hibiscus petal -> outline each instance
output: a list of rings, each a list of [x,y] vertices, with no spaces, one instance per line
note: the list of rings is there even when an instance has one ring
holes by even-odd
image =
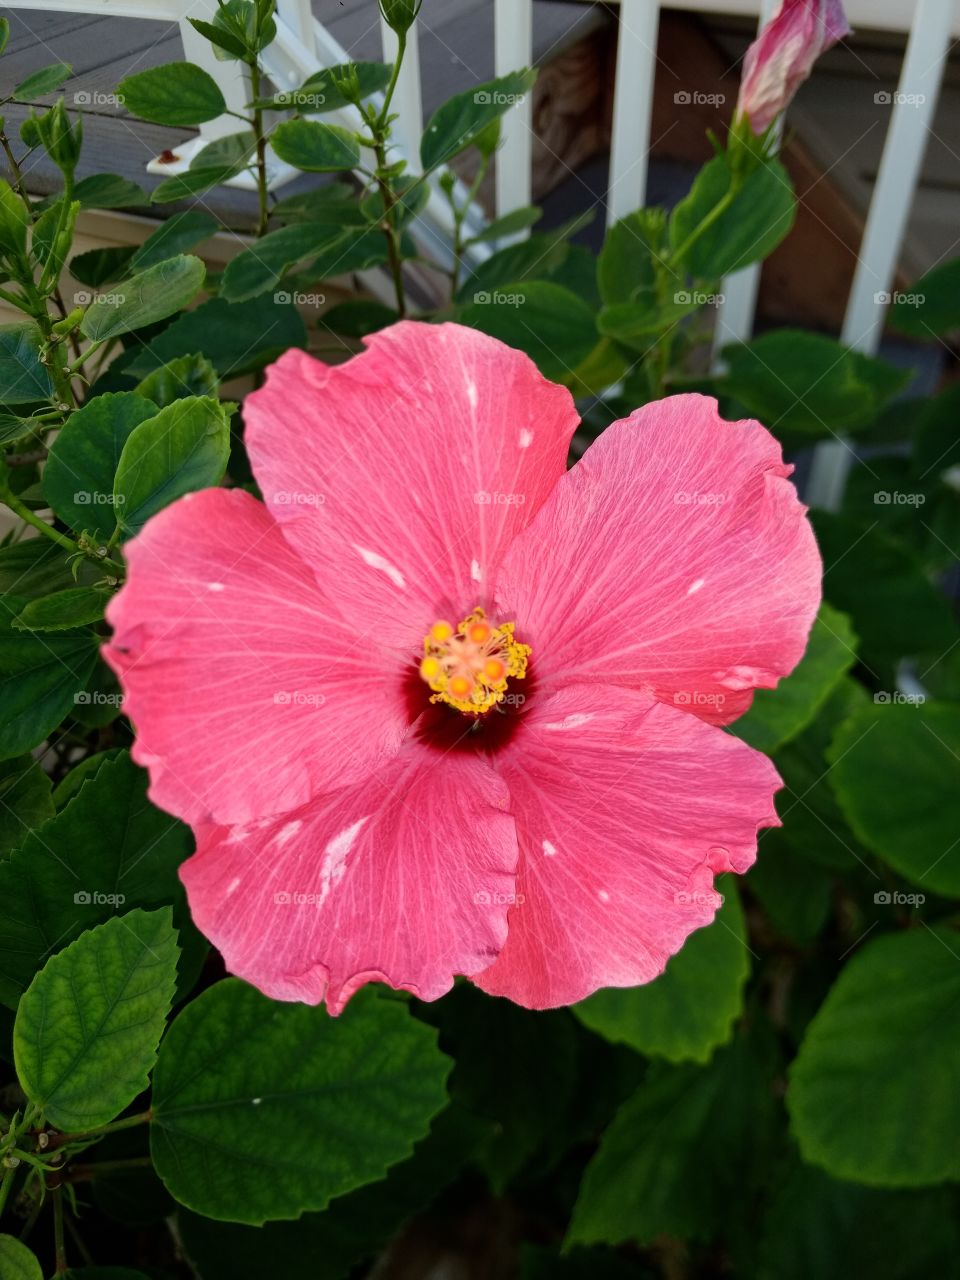
[[[720,418],[713,398],[684,394],[648,405],[608,428],[560,482],[531,525],[517,539],[506,558],[497,590],[501,616],[517,619],[517,634],[533,647],[533,663],[542,688],[589,680],[655,690],[657,696],[717,723],[727,723],[749,707],[752,688],[772,687],[800,661],[820,599],[821,562],[812,531],[773,436],[756,421],[729,423]]]
[[[285,818],[258,823],[253,829],[212,827],[199,832],[197,853],[180,868],[195,922],[222,952],[228,968],[273,998],[318,1003],[325,999],[331,1012],[338,1013],[352,994],[367,981],[382,981],[431,1001],[450,989],[455,973],[476,974],[496,956],[506,936],[506,915],[515,885],[517,842],[506,787],[488,764],[475,754],[452,752],[442,756],[410,739],[397,757],[367,782],[316,800]]]
[[[527,356],[465,326],[402,322],[367,339],[368,350],[339,366],[327,367],[299,350],[290,350],[269,370],[266,385],[245,401],[246,440],[253,468],[269,508],[295,546],[315,565],[322,586],[363,631],[371,627],[400,647],[416,646],[437,616],[459,619],[477,605],[488,605],[497,568],[513,537],[529,522],[563,472],[569,440],[579,421],[569,391],[544,379]]]
[[[183,498],[159,514],[125,548],[129,564],[128,581],[107,610],[115,634],[103,654],[123,683],[125,708],[136,728],[135,759],[151,771],[151,798],[163,808],[189,821],[240,822],[297,807],[316,793],[363,777],[386,754],[397,750],[406,725],[401,672],[343,622],[318,590],[313,574],[290,547],[264,506],[244,492],[212,489]]]
[[[483,989],[534,1009],[576,1003],[598,988],[640,985],[657,976],[691,932],[712,920],[720,900],[712,885],[715,872],[745,870],[755,860],[757,827],[779,825],[771,797],[781,784],[771,761],[727,733],[638,692],[592,686],[577,686],[533,703],[513,744],[495,760],[510,789],[520,848],[516,904],[508,915],[508,940],[493,966],[473,980]]]

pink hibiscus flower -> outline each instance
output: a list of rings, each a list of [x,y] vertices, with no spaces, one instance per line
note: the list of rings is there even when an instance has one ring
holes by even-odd
[[[222,488],[190,495],[164,510],[127,546],[129,580],[111,605],[108,659],[121,679],[137,737],[133,756],[150,770],[152,800],[193,825],[198,849],[181,869],[194,918],[234,972],[274,998],[326,1003],[336,1013],[362,983],[379,980],[432,1001],[465,974],[485,990],[538,1009],[575,1002],[600,987],[644,984],[716,910],[715,873],[746,870],[755,857],[757,828],[778,823],[771,798],[780,783],[772,762],[720,728],[748,708],[754,687],[771,687],[799,661],[819,601],[820,559],[776,440],[757,422],[725,423],[711,398],[686,394],[648,405],[607,429],[569,472],[564,465],[577,417],[569,391],[544,379],[526,356],[466,327],[403,322],[368,339],[366,352],[332,368],[295,349],[285,353],[244,406],[249,454],[265,501]]]
[[[799,87],[810,75],[814,64],[821,54],[852,33],[840,0],[782,0],[778,8],[746,52],[735,116],[745,115],[753,132],[760,135],[789,104]]]

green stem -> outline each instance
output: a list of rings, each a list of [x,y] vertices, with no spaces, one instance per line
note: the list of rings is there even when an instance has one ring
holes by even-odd
[[[6,490],[0,496],[1,501],[23,520],[51,540],[72,553],[80,553],[81,549],[77,543],[67,535],[62,533],[37,515],[10,491]]]
[[[72,554],[87,555],[83,548],[73,539],[58,530],[38,516],[8,489],[0,493],[0,501],[16,514],[25,522]],[[125,573],[124,566],[111,559],[89,555],[93,562],[108,568],[121,575]]]
[[[13,178],[13,186],[32,218],[32,205],[26,190],[21,169],[12,151],[9,141],[4,131],[0,129],[0,146],[3,150]]]
[[[58,1184],[50,1187],[54,1217],[55,1273],[55,1275],[63,1275],[68,1269],[66,1254],[64,1231],[64,1218],[61,1186]]]
[[[383,105],[377,121],[376,134],[382,136],[386,128],[387,117],[399,76],[406,48],[407,36],[406,31],[398,34],[398,47],[391,77],[385,92]]]
[[[462,233],[463,223],[485,177],[489,163],[490,156],[482,153],[480,165],[463,204],[458,209],[451,193],[450,202],[454,217],[454,242],[453,246],[454,264],[451,276],[451,300],[455,301],[459,286],[464,248]]]
[[[739,192],[739,184],[735,181],[721,199],[703,220],[690,234],[685,241],[671,256],[669,265],[673,268],[682,265],[683,261],[692,245],[724,214],[731,205]]]
[[[50,1145],[62,1146],[70,1142],[95,1138],[150,1122],[153,1118],[153,1110],[148,1110],[89,1130],[66,1134],[58,1134]]]
[[[256,139],[256,169],[258,200],[258,217],[257,234],[258,238],[266,234],[269,218],[269,208],[266,165],[266,140],[263,129],[263,110],[255,106],[253,113],[253,127]],[[249,64],[252,97],[255,102],[260,99],[261,79],[261,72],[258,59],[254,58]]]
[[[12,1187],[16,1172],[16,1168],[4,1168],[2,1176],[0,1179],[0,1213],[2,1213]]]

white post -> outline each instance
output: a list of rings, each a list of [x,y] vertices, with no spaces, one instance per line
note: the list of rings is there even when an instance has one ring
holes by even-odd
[[[182,40],[185,60],[196,64],[209,73],[219,86],[229,109],[242,114],[251,98],[249,75],[247,68],[241,62],[217,60],[212,45],[190,25],[188,16],[211,22],[217,11],[216,0],[184,0],[180,17],[178,21]],[[233,117],[224,115],[198,126],[201,139],[208,141],[239,131],[243,125]],[[170,166],[168,173],[177,171]]]
[[[496,158],[496,213],[501,215],[531,203],[532,177],[532,95],[528,94],[501,117],[502,142]],[[530,66],[532,61],[532,0],[495,0],[495,73],[497,77]],[[511,239],[523,239],[529,232],[525,232]]]
[[[898,258],[913,201],[949,50],[954,0],[918,0],[897,91],[894,95],[875,94],[877,110],[890,109],[892,113],[868,215],[842,332],[842,342],[868,354],[875,352],[880,342],[889,292],[895,279]],[[806,496],[810,504],[834,510],[839,506],[854,454],[847,441],[840,439],[817,446]]]
[[[645,196],[659,19],[659,0],[621,0],[620,7],[612,140],[607,210],[607,220],[610,225],[643,205]]]

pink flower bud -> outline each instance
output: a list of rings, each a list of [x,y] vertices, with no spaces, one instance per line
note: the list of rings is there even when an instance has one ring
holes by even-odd
[[[800,84],[807,79],[817,58],[826,50],[851,32],[840,0],[781,0],[780,7],[746,52],[736,115],[746,115],[753,133],[761,134],[791,101]]]

